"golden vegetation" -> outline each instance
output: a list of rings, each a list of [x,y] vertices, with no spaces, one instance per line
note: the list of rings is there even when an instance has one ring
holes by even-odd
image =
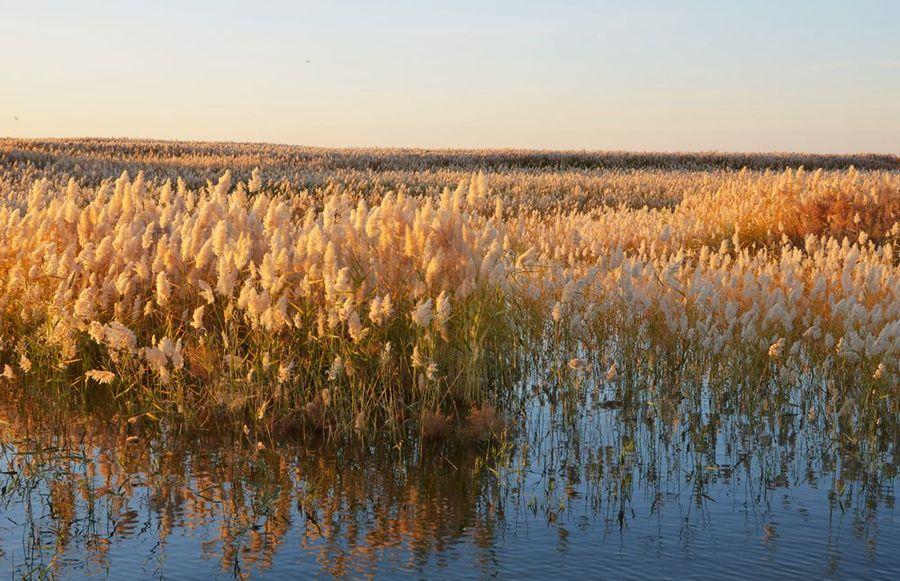
[[[593,371],[606,382],[641,374],[672,383],[709,380],[748,386],[813,378],[874,394],[897,388],[900,345],[900,274],[894,246],[900,233],[900,175],[891,156],[858,159],[885,169],[731,171],[731,163],[763,164],[768,159],[709,155],[709,171],[697,169],[704,157],[615,154],[492,154],[520,165],[472,173],[491,153],[341,152],[272,148],[264,151],[285,156],[266,170],[248,170],[245,156],[221,174],[236,149],[249,156],[252,146],[198,145],[195,155],[183,144],[58,142],[67,155],[29,152],[19,144],[7,145],[0,201],[0,364],[7,384],[107,390],[121,405],[152,414],[173,413],[197,422],[229,416],[241,422],[298,421],[328,430],[368,432],[370,427],[418,425],[426,436],[442,434],[453,417],[470,416],[479,436],[505,427],[498,411],[518,380],[548,381]],[[773,156],[771,166],[790,165],[790,156]],[[841,159],[822,158],[821,166],[840,166]],[[109,171],[131,163],[116,180]],[[318,185],[302,188],[313,171]],[[182,155],[200,157],[184,165]]]

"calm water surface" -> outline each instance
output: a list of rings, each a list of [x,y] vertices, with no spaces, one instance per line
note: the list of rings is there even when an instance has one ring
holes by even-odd
[[[625,578],[795,577],[900,578],[900,527],[893,508],[898,448],[897,412],[888,398],[839,402],[823,387],[766,388],[765,392],[739,396],[727,390],[697,389],[690,395],[609,385],[559,392],[532,388],[509,423],[515,428],[507,438],[483,445],[350,443],[338,446],[258,434],[218,435],[179,432],[142,421],[131,423],[104,416],[55,413],[20,401],[0,405],[0,577],[221,578],[233,577],[294,578],[307,575],[477,578],[560,577]]]

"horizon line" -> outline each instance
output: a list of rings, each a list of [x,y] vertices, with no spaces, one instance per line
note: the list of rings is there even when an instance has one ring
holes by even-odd
[[[27,137],[4,135],[0,135],[0,142],[12,141],[35,142],[97,141],[147,143],[218,144],[291,147],[314,150],[333,151],[402,151],[476,153],[499,152],[586,154],[611,154],[668,155],[690,154],[769,155],[850,156],[877,156],[900,159],[900,152],[874,151],[839,151],[819,152],[800,150],[752,150],[730,149],[618,149],[551,147],[525,147],[503,146],[484,147],[472,146],[423,146],[391,145],[387,146],[365,145],[320,145],[274,141],[267,141],[197,138],[169,138],[122,136],[93,136],[89,135],[67,136],[31,136]]]

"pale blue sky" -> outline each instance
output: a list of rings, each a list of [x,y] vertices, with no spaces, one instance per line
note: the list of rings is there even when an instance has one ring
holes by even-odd
[[[720,150],[900,151],[900,1],[830,0],[631,2],[624,1],[490,2],[369,1],[277,2],[180,1],[130,2],[0,0],[0,136],[115,136],[266,141],[315,145],[569,148],[659,150]]]

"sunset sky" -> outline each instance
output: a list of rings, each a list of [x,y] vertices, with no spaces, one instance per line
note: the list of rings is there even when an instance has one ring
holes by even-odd
[[[900,1],[873,1],[539,2],[535,1],[233,2],[220,1],[96,2],[1,1],[0,9],[0,136],[107,136],[260,141],[331,146],[501,147],[663,150],[798,150],[822,152],[900,152]]]

